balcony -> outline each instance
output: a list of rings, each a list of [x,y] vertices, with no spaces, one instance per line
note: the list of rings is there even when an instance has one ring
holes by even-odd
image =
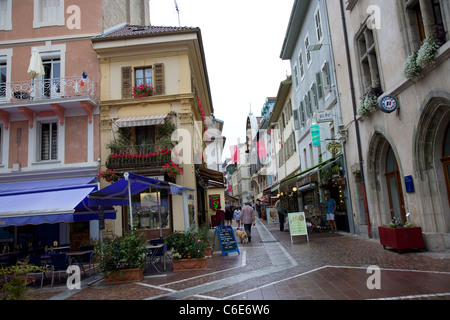
[[[47,79],[39,79],[35,80],[0,83],[0,104],[8,104],[30,102],[42,102],[50,100],[55,100],[67,98],[88,96],[98,101],[98,91],[97,84],[88,76],[83,82],[81,77],[65,77],[67,78]]]
[[[141,145],[135,145],[119,147],[110,147],[111,153],[108,157],[106,164],[107,169],[115,169],[121,171],[125,171],[131,169],[154,169],[159,170],[165,164],[171,161],[171,150],[173,146],[172,144],[143,144]]]

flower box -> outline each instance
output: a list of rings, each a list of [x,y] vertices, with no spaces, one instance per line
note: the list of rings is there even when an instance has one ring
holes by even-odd
[[[400,228],[394,228],[379,226],[378,228],[379,232],[380,242],[384,248],[389,247],[395,249],[397,249],[400,254],[403,249],[418,249],[420,250],[424,248],[424,246],[421,228],[420,227]]]
[[[105,278],[105,284],[110,285],[116,284],[120,284],[136,282],[143,280],[143,269],[141,268],[135,268],[133,269],[123,269],[113,272],[109,272]]]
[[[202,270],[206,270],[207,266],[206,260],[206,256],[202,258],[184,259],[174,259],[173,262],[173,271],[176,272],[191,271]]]

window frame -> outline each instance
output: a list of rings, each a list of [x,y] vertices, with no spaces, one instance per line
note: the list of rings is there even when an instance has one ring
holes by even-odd
[[[375,31],[367,27],[367,25],[363,25],[355,37],[355,46],[357,55],[358,67],[360,78],[360,83],[362,94],[364,94],[372,87],[374,87],[382,83],[381,68]],[[362,46],[364,46],[364,51],[362,50]]]
[[[54,1],[59,1],[59,5],[56,10],[56,19],[49,21],[43,21],[43,1],[49,1],[47,0],[34,0],[34,9],[33,28],[37,28],[55,26],[65,26],[65,9],[64,11],[65,5],[64,0],[51,0]]]
[[[146,70],[150,69],[151,71],[151,82],[150,86],[153,88],[154,88],[153,83],[154,78],[153,71],[153,66],[144,66],[142,67],[135,67],[134,70],[134,79],[135,87],[136,87],[142,84],[139,82],[138,84],[137,77],[137,72],[138,70],[142,70],[143,72],[143,84],[147,84],[145,74],[146,74]]]
[[[322,18],[320,10],[320,5],[318,5],[314,13],[314,20],[315,28],[317,39],[318,42],[322,42],[324,38],[322,20]],[[319,17],[319,26],[317,23],[317,17]],[[319,34],[319,30],[320,32],[320,37]]]
[[[59,161],[60,154],[59,153],[59,145],[60,131],[59,124],[57,119],[50,119],[46,121],[42,121],[38,122],[37,140],[36,147],[37,145],[36,156],[36,162],[46,162]],[[49,159],[42,159],[43,147],[43,125],[47,125],[45,124],[50,124],[49,135],[49,152],[48,150]],[[54,159],[52,158],[52,154],[54,150],[52,144],[53,139],[52,133],[53,125],[56,126],[56,158]]]
[[[5,21],[3,24],[0,24],[0,31],[11,31],[12,29],[12,0],[2,0],[6,2]]]

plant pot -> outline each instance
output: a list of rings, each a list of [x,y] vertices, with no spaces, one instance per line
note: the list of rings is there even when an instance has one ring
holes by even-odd
[[[175,172],[167,172],[167,174],[170,178],[174,178],[176,176]]]
[[[397,249],[400,254],[401,250],[408,249],[418,249],[420,250],[424,248],[424,246],[421,228],[420,227],[402,228],[392,228],[380,226],[378,228],[379,232],[380,242],[384,248],[389,247],[395,249]]]
[[[201,270],[206,270],[207,265],[206,264],[206,257],[202,257],[204,258],[184,259],[174,259],[173,262],[173,271],[176,272],[190,271]]]
[[[136,282],[141,281],[143,278],[143,269],[141,268],[135,268],[133,269],[122,269],[118,271],[114,272],[110,272],[105,278],[105,284],[109,285],[116,284],[120,284]]]
[[[212,247],[210,246],[211,247],[207,247],[205,250],[204,256],[208,258],[211,258],[212,256]]]

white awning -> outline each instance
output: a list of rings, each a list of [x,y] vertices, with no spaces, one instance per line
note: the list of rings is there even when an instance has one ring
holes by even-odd
[[[115,121],[116,126],[120,128],[127,127],[147,126],[152,125],[160,125],[164,124],[165,120],[165,118],[169,115],[165,114],[162,114],[164,115],[157,115],[139,116],[133,117],[121,118]]]

